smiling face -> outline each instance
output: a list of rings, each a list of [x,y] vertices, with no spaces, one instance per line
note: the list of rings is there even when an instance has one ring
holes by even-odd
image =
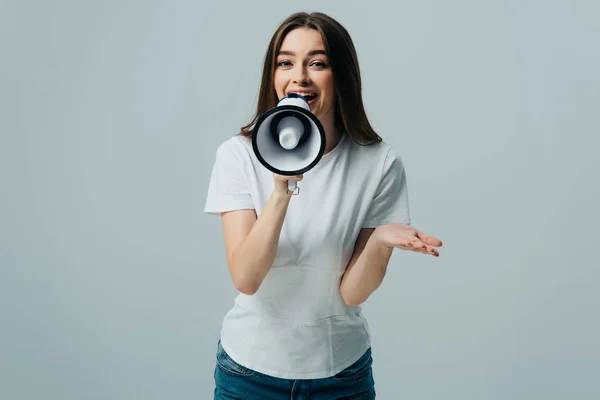
[[[280,99],[291,92],[300,94],[307,98],[312,113],[325,125],[332,125],[334,116],[335,92],[333,75],[320,33],[313,29],[302,27],[290,31],[284,39],[277,57],[274,78],[274,85],[277,96]]]

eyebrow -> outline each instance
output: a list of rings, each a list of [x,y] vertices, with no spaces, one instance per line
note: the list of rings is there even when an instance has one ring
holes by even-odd
[[[327,56],[326,55],[328,54],[323,50],[313,50],[309,52],[308,55],[311,56],[319,54]],[[283,55],[291,56],[295,56],[295,53],[291,51],[287,51],[283,50],[285,51],[279,51],[278,56]]]

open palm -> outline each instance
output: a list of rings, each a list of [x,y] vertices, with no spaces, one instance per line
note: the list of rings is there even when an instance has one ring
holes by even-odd
[[[390,248],[397,248],[405,250],[409,250],[426,254],[430,254],[439,258],[439,253],[436,248],[442,246],[441,240],[435,237],[427,235],[420,231],[409,225],[399,224],[388,224],[377,227],[374,233],[376,239],[380,243]]]

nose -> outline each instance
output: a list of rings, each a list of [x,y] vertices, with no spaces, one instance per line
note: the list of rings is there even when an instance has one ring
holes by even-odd
[[[293,80],[295,84],[306,85],[308,84],[309,78],[307,73],[304,67],[300,66],[295,69]]]

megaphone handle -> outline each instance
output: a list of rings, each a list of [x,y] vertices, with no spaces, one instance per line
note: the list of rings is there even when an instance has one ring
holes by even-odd
[[[288,180],[288,190],[294,194],[295,195],[299,194],[299,187],[297,187],[297,180],[293,179],[289,179],[291,180]]]

